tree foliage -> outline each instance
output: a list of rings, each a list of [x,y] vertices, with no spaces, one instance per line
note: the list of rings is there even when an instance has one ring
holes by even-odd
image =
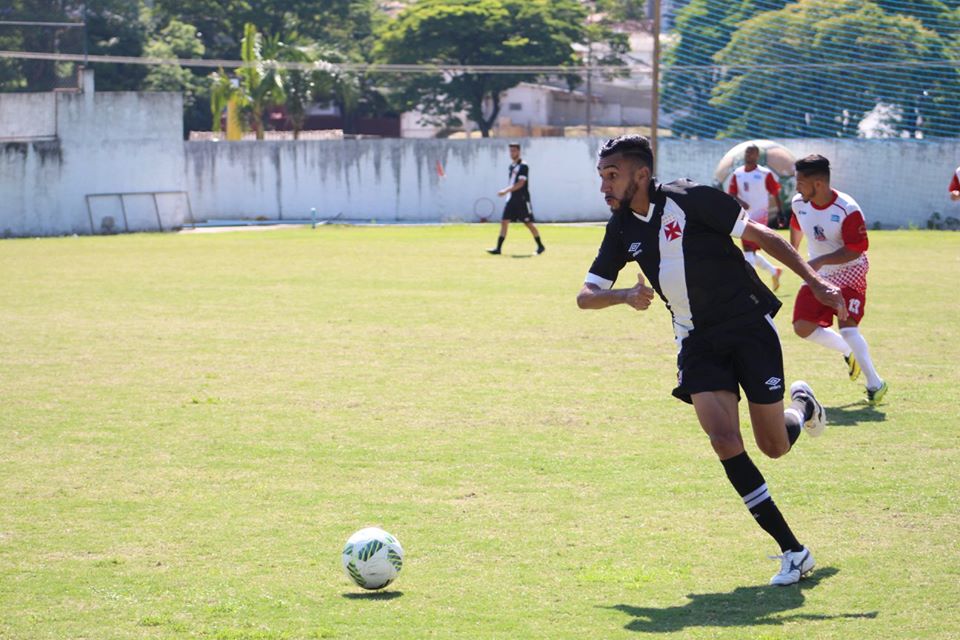
[[[269,65],[261,65],[258,77],[241,72],[251,126],[263,121],[255,115],[268,105],[282,104],[298,130],[312,101],[337,104],[345,119],[345,132],[354,131],[358,117],[380,115],[388,110],[417,108],[437,122],[455,124],[455,114],[464,113],[487,135],[500,113],[501,92],[532,76],[471,73],[393,76],[339,72],[335,64],[345,62],[570,65],[572,69],[582,62],[572,45],[587,43],[592,63],[616,65],[626,49],[626,37],[612,29],[618,21],[643,19],[644,0],[416,0],[391,21],[374,0],[10,0],[0,3],[0,19],[9,20],[87,21],[86,41],[88,53],[126,56],[240,58],[245,49],[244,25],[257,25],[260,59],[317,62],[316,69],[270,74]],[[864,113],[872,113],[891,135],[945,136],[959,134],[960,0],[797,0],[692,0],[678,12],[671,46],[665,54],[661,104],[673,117],[674,135],[704,137],[761,133],[771,136],[816,135],[854,136]],[[231,77],[193,68],[97,64],[97,88],[105,90],[183,90],[187,129],[207,127],[213,91],[225,92]],[[83,30],[42,27],[1,27],[0,49],[73,53],[83,52]],[[39,60],[0,60],[0,91],[47,91],[62,83],[74,66]],[[843,83],[841,67],[794,74],[768,68],[771,62],[828,64],[848,62],[838,51],[852,51],[874,71],[853,74]],[[824,79],[838,79],[829,99],[803,103],[802,96],[820,96]],[[587,24],[587,8],[605,17]],[[566,75],[572,88],[581,82],[580,73]]]
[[[572,45],[583,40],[586,13],[581,4],[573,0],[420,0],[406,9],[393,21],[384,26],[374,52],[375,59],[387,63],[405,63],[477,65],[574,65],[576,61]],[[417,108],[424,113],[448,122],[453,115],[464,110],[486,138],[499,113],[501,93],[530,76],[463,72],[452,74],[412,74],[395,80],[395,100],[403,109]]]
[[[884,124],[892,135],[954,136],[960,133],[960,113],[947,107],[960,90],[960,79],[946,56],[944,44],[939,35],[913,16],[887,13],[875,3],[858,0],[805,0],[778,11],[763,13],[743,23],[716,58],[720,65],[746,65],[725,75],[715,88],[711,104],[729,114],[720,133],[726,136],[804,137],[856,137],[862,133],[858,127],[865,116],[879,109],[899,116]],[[764,65],[772,60],[782,60],[801,65],[785,77],[783,70]],[[846,68],[851,51],[856,52],[856,65]],[[895,63],[918,63],[906,71]],[[948,65],[931,68],[930,62],[944,62]]]
[[[133,56],[141,56],[147,33],[139,19],[140,3],[121,0],[8,0],[0,5],[0,18],[11,21],[86,22],[87,51],[91,54]],[[34,26],[3,27],[0,33],[0,41],[6,49],[54,53],[82,53],[84,46],[84,30],[77,28]],[[8,90],[48,91],[57,86],[58,78],[63,76],[64,69],[58,69],[56,62],[45,60],[12,60],[4,63],[0,72],[0,88]],[[106,90],[126,90],[138,88],[146,73],[145,68],[134,65],[94,65],[97,75],[98,86]]]
[[[714,57],[728,42],[739,24],[759,10],[780,8],[786,4],[786,0],[767,0],[760,9],[756,0],[731,1],[693,0],[677,13],[675,31],[679,41],[665,53],[661,98],[664,110],[674,114],[673,130],[675,135],[708,138],[715,136],[726,116],[711,100],[714,85],[720,80],[719,71],[709,67],[714,64]]]
[[[348,53],[369,49],[378,15],[376,0],[155,0],[154,11],[161,20],[176,19],[198,27],[209,57],[223,59],[236,59],[240,54],[245,24],[254,24],[260,32],[277,35],[287,42],[297,44],[316,43],[320,46]]]
[[[596,0],[595,4],[597,10],[609,14],[610,18],[616,21],[637,21],[646,19],[645,4],[644,0]]]

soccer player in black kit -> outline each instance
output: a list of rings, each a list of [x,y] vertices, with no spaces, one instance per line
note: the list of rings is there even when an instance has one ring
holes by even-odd
[[[623,303],[639,311],[649,308],[655,293],[665,302],[672,316],[676,340],[679,346],[676,397],[691,404],[730,481],[761,528],[774,538],[782,550],[780,571],[769,582],[775,585],[795,584],[815,566],[811,552],[798,541],[771,496],[763,476],[746,453],[740,431],[738,408],[741,387],[746,394],[756,443],[763,453],[775,459],[787,453],[803,430],[815,437],[825,428],[825,412],[808,385],[800,380],[790,386],[791,405],[784,411],[784,369],[779,337],[771,319],[781,305],[745,260],[733,238],[751,241],[799,275],[821,302],[846,313],[839,289],[818,276],[787,241],[765,226],[752,222],[733,198],[717,189],[682,180],[659,185],[652,176],[653,156],[648,139],[630,134],[606,141],[599,153],[598,167],[604,199],[612,211],[599,252],[576,299],[581,309],[599,309]],[[631,260],[639,264],[638,282],[629,288],[613,289],[618,273]]]
[[[529,190],[529,167],[521,160],[520,147],[519,143],[512,143],[508,145],[511,158],[511,164],[509,168],[509,185],[497,192],[499,196],[507,196],[507,201],[502,216],[500,233],[496,247],[486,250],[493,255],[500,255],[510,222],[523,222],[532,234],[537,245],[536,254],[542,254],[545,249],[534,221]]]

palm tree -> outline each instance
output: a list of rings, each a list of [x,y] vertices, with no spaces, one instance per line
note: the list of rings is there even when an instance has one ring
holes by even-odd
[[[269,105],[284,102],[284,88],[282,74],[274,63],[278,54],[285,46],[277,36],[264,39],[252,23],[246,23],[244,30],[244,36],[241,42],[241,58],[244,64],[238,70],[237,74],[240,79],[240,88],[242,92],[241,109],[248,115],[256,133],[257,140],[263,140],[263,113]]]
[[[236,83],[220,68],[218,72],[212,73],[210,77],[211,83],[210,102],[212,117],[212,131],[218,133],[221,131],[221,119],[224,109],[226,109],[233,98],[240,98],[241,92]]]

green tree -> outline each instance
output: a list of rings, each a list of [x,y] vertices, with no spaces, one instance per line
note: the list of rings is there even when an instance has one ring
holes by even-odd
[[[375,58],[385,63],[487,65],[573,65],[576,61],[572,45],[584,39],[585,11],[579,2],[570,0],[420,0],[403,11],[382,29],[375,51]],[[458,112],[465,111],[486,138],[500,112],[501,93],[530,76],[507,74],[491,74],[462,72],[450,74],[414,74],[395,80],[396,92],[395,97],[402,109],[418,108],[426,114],[448,121]]]
[[[614,21],[638,21],[646,19],[645,6],[644,0],[596,0],[596,10],[607,13]]]
[[[278,36],[264,37],[251,22],[244,26],[244,36],[241,42],[241,58],[245,64],[237,70],[242,92],[241,109],[246,114],[255,131],[257,140],[262,140],[264,136],[263,118],[266,108],[273,104],[282,103],[284,99],[284,89],[281,71],[273,64],[279,57],[284,46]]]
[[[720,65],[744,65],[729,72],[715,88],[711,104],[728,115],[720,135],[778,137],[856,137],[863,116],[880,108],[907,116],[887,123],[895,134],[915,135],[918,130],[930,137],[960,134],[960,115],[953,106],[960,87],[956,68],[950,66],[941,37],[914,17],[889,14],[873,3],[860,0],[802,0],[779,11],[764,13],[743,23],[715,60]],[[770,65],[777,62],[802,65],[788,72]],[[896,67],[895,63],[919,63],[904,70]],[[841,66],[852,62],[862,66]]]
[[[752,15],[769,10],[780,9],[786,4],[785,0],[693,0],[677,13],[674,34],[678,40],[664,54],[664,71],[661,84],[662,92],[661,102],[665,111],[674,114],[673,131],[676,136],[709,138],[716,135],[719,125],[728,117],[718,106],[710,102],[714,87],[720,79],[720,73],[714,66],[714,57],[728,42],[739,24]]]
[[[253,24],[247,23],[244,28],[244,35],[241,41],[241,59],[245,64],[236,70],[236,82],[221,69],[210,75],[211,87],[210,99],[213,131],[219,131],[221,114],[230,99],[236,97],[242,118],[241,122],[244,129],[252,126],[259,141],[264,137],[263,115],[269,106],[282,103],[285,98],[282,74],[275,63],[285,45],[276,37],[264,37]]]
[[[327,103],[335,101],[339,84],[342,80],[342,74],[330,63],[341,60],[338,52],[331,50],[325,50],[314,44],[307,46],[287,46],[280,52],[280,60],[289,62],[312,63],[312,69],[289,69],[282,73],[284,89],[284,107],[291,124],[295,139],[297,139],[305,124],[307,107],[316,102]]]
[[[182,91],[184,98],[185,130],[198,129],[205,126],[206,118],[203,114],[209,107],[209,83],[206,78],[178,65],[159,65],[149,67],[141,87],[149,91]],[[184,58],[202,58],[205,52],[204,46],[195,27],[173,18],[165,27],[153,33],[144,48],[144,56],[163,59]]]
[[[938,0],[873,0],[877,5],[887,13],[911,16],[918,18],[925,27],[936,31],[945,37],[956,33],[957,26],[951,12],[960,5],[956,0],[949,0],[945,3]]]
[[[279,34],[278,41],[284,44],[279,59],[292,56],[291,49],[322,51],[333,62],[367,62],[372,50],[376,25],[387,18],[377,8],[377,0],[266,0],[254,3],[247,0],[154,0],[153,13],[162,25],[173,19],[197,26],[208,58],[237,59],[241,53],[245,23],[255,24],[261,33]],[[346,122],[344,129],[349,132],[359,116],[366,115],[380,115],[386,108],[385,100],[362,76],[338,74],[333,101],[340,106]],[[294,84],[287,108],[299,109],[310,83],[317,79],[303,73],[283,73],[282,78],[285,85]]]
[[[89,54],[133,56],[141,56],[147,33],[139,19],[139,3],[120,0],[9,0],[1,5],[0,14],[5,20],[18,21],[75,22],[87,21],[86,37]],[[35,26],[1,27],[0,36],[6,48],[47,53],[82,53],[84,46],[84,30]],[[0,76],[6,89],[34,91],[49,91],[58,85],[58,79],[69,75],[75,65],[43,60],[16,60],[3,65]],[[97,86],[105,90],[126,90],[138,88],[146,70],[140,65],[112,65],[92,65],[97,74]]]
[[[221,121],[224,111],[227,107],[231,99],[235,97],[239,100],[241,96],[241,91],[238,82],[235,82],[222,68],[217,72],[210,74],[210,93],[209,100],[212,119],[211,130],[218,133],[222,130]]]
[[[236,59],[240,54],[244,24],[253,23],[262,33],[282,34],[285,42],[303,45],[314,42],[325,48],[334,48],[344,53],[369,51],[378,14],[376,0],[261,0],[254,2],[247,0],[154,0],[154,11],[163,23],[172,19],[195,25],[199,30],[208,55],[213,58]]]

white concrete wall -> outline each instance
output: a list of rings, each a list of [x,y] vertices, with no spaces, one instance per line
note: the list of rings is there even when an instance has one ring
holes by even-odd
[[[499,219],[503,204],[495,192],[506,185],[510,160],[506,140],[348,140],[286,143],[252,142],[186,143],[187,182],[195,215],[199,218],[255,217],[305,219],[315,207],[321,219],[341,214],[341,218],[386,221],[476,220],[479,213]],[[603,217],[603,201],[598,197],[594,168],[596,141],[584,139],[538,138],[523,140],[523,157],[531,166],[530,182],[535,214],[545,220],[578,220]],[[436,172],[437,161],[441,163],[447,176],[441,179]]]
[[[36,138],[53,138],[56,134],[56,105],[54,93],[0,94],[0,141],[9,141]]]
[[[22,114],[14,121],[0,121],[0,141],[14,132],[33,131],[38,135],[0,144],[0,235],[12,236],[100,233],[104,215],[114,217],[114,230],[125,231],[118,197],[113,205],[105,204],[109,197],[98,197],[93,204],[93,222],[84,196],[97,193],[184,190],[184,150],[182,136],[182,96],[177,93],[89,93],[13,94],[4,96],[4,102]],[[134,196],[127,215],[130,230],[156,230],[160,225],[150,202]],[[22,111],[35,104],[49,104],[52,98],[56,115],[55,137],[47,138],[47,129],[41,129]],[[182,224],[187,210],[185,202],[172,203],[161,198],[163,229]]]
[[[495,191],[505,185],[509,158],[504,140],[347,140],[343,141],[282,143],[186,143],[187,183],[197,218],[307,218],[314,206],[322,219],[340,214],[341,219],[395,221],[476,220],[479,214],[499,216],[503,203]],[[833,183],[859,201],[870,223],[878,221],[888,226],[923,225],[933,211],[960,217],[960,206],[948,200],[946,187],[960,156],[960,142],[821,140],[779,140],[799,157],[815,151],[829,157],[833,165]],[[530,188],[536,217],[545,221],[603,219],[608,215],[598,192],[594,155],[600,139],[531,138],[523,140],[523,158],[531,166]],[[731,141],[665,140],[660,141],[658,175],[667,181],[682,176],[710,185],[715,165],[730,147]],[[447,176],[441,180],[436,173],[437,160],[443,164]]]
[[[307,219],[315,207],[319,217],[387,222],[498,219],[504,202],[495,193],[506,184],[509,158],[505,140],[352,140],[263,142],[183,142],[182,137],[182,98],[176,93],[77,93],[0,95],[0,235],[13,236],[103,232],[110,217],[115,231],[165,229],[184,224],[189,211],[183,196],[93,196],[87,204],[89,194],[188,191],[196,219],[223,218]],[[933,212],[960,218],[960,204],[948,201],[946,186],[960,158],[960,142],[825,140],[778,140],[799,157],[812,152],[824,153],[834,164],[834,186],[853,195],[861,204],[868,220],[890,226],[923,225]],[[530,184],[535,214],[542,221],[603,220],[609,215],[599,195],[595,166],[599,139],[532,138],[523,140],[523,157],[531,166]],[[665,139],[660,142],[658,175],[667,180],[683,176],[709,184],[715,165],[734,141],[696,141]],[[443,166],[446,178],[437,176],[437,163]]]
[[[947,189],[954,170],[960,163],[960,140],[930,141],[882,140],[794,139],[775,139],[799,158],[815,152],[823,155],[831,161],[832,186],[852,196],[863,209],[868,225],[878,222],[885,226],[905,227],[911,224],[923,228],[932,213],[960,218],[960,203],[950,202]],[[713,172],[718,161],[737,141],[691,141],[666,139],[660,142],[658,174],[667,179],[686,177],[705,184],[711,184]]]

